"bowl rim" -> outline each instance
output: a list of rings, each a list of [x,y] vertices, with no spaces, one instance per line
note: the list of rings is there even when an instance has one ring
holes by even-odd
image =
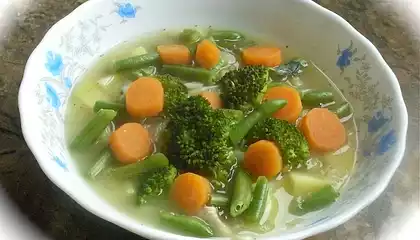
[[[332,19],[362,44],[367,47],[367,52],[378,62],[380,67],[390,79],[390,83],[395,92],[395,100],[400,107],[396,110],[401,120],[399,124],[402,131],[397,132],[397,138],[402,140],[397,142],[395,146],[396,152],[387,170],[386,175],[383,175],[381,180],[373,188],[370,194],[363,200],[349,208],[348,210],[337,215],[316,225],[308,227],[298,232],[290,234],[281,239],[288,240],[303,239],[329,230],[335,228],[349,220],[379,197],[391,181],[393,175],[402,161],[404,155],[408,125],[408,115],[399,84],[398,79],[375,46],[364,36],[342,17],[335,13],[310,0],[297,0],[300,2],[306,4],[311,7],[313,11]],[[143,228],[134,229],[124,222],[110,219],[109,215],[93,207],[86,203],[85,199],[61,183],[56,174],[51,173],[47,166],[48,162],[41,160],[41,154],[37,148],[32,136],[30,119],[25,117],[25,91],[27,87],[29,79],[28,69],[32,62],[36,61],[35,57],[46,40],[55,34],[57,29],[76,19],[79,14],[86,10],[99,4],[104,0],[91,0],[82,4],[53,25],[47,32],[39,43],[32,52],[27,61],[18,94],[18,104],[22,131],[24,139],[45,175],[56,185],[82,207],[93,214],[107,221],[144,237],[156,239],[198,239],[164,232],[158,229],[150,227],[150,231]],[[265,240],[273,240],[278,239],[278,237],[266,237]]]

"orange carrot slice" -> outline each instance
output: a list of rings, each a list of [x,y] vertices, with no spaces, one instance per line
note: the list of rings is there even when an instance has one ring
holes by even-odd
[[[279,150],[275,144],[269,141],[265,140],[261,140],[252,144],[251,144],[245,153],[244,160],[244,168],[254,177],[265,176],[270,179],[274,177],[282,170],[283,166],[282,158]]]
[[[203,208],[210,198],[211,188],[209,181],[205,178],[199,175],[192,173],[184,173],[177,177],[172,185],[170,193],[170,197],[176,204],[176,205],[186,213],[190,215],[196,214],[199,210]]]
[[[126,109],[129,114],[133,117],[137,118],[142,117],[149,117],[156,116],[163,110],[164,100],[164,90],[161,82],[157,79],[149,77],[142,77],[132,83],[129,87],[126,94]]]
[[[195,61],[202,67],[208,69],[210,69],[217,65],[220,59],[221,52],[220,51],[214,43],[208,40],[202,40],[197,46]]]
[[[186,65],[191,63],[191,56],[190,51],[186,46],[182,45],[177,45],[173,44],[175,45],[160,45],[156,48],[160,56],[161,60],[163,64],[177,64]]]
[[[281,50],[279,48],[271,47],[260,47],[256,46],[258,47],[251,47],[247,48],[242,51],[242,59],[245,65],[262,65],[268,67],[274,67],[280,65],[282,62]]]
[[[273,117],[293,123],[297,120],[303,108],[300,95],[298,91],[292,87],[284,86],[280,86],[271,88],[265,93],[264,98],[266,100],[282,99],[287,100],[287,105],[273,114]]]
[[[346,143],[347,138],[346,131],[344,125],[340,121],[337,115],[324,108],[314,108],[303,118],[300,124],[300,128],[304,134],[312,150],[319,152],[329,152],[337,150]]]
[[[215,92],[205,91],[203,92],[201,92],[200,95],[206,99],[209,102],[213,109],[217,109],[222,108],[223,102],[222,104],[222,100],[219,95],[219,94]]]
[[[120,127],[112,133],[109,139],[109,145],[114,155],[120,162],[128,164],[129,163],[133,163],[144,158],[151,153],[151,144],[148,131],[139,123],[126,123]]]

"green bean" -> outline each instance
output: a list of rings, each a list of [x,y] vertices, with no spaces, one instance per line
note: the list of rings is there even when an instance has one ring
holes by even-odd
[[[244,37],[241,33],[233,31],[222,30],[216,31],[212,30],[214,31],[210,31],[210,35],[216,42],[219,41],[230,41],[228,42],[238,41],[244,39]]]
[[[227,196],[223,194],[215,193],[214,193],[211,195],[210,204],[214,206],[221,207],[228,206],[229,202],[229,200]]]
[[[106,149],[101,152],[99,157],[95,164],[91,167],[88,173],[88,176],[92,179],[94,179],[106,169],[108,168],[114,159],[109,149]]]
[[[238,169],[235,175],[233,185],[232,194],[230,202],[230,214],[232,217],[236,217],[240,215],[247,210],[251,202],[252,198],[252,181],[250,177],[247,173],[240,169]]]
[[[352,110],[350,104],[347,102],[346,102],[341,105],[334,111],[340,119],[350,116],[352,114]]]
[[[328,185],[318,191],[311,193],[304,197],[295,197],[290,203],[288,208],[290,213],[297,216],[301,216],[310,212],[317,211],[335,202],[339,195],[331,185]]]
[[[329,103],[334,102],[334,97],[332,92],[317,91],[313,90],[310,90],[306,92],[302,92],[302,101],[304,105],[313,106],[320,106],[321,104],[325,104]]]
[[[112,177],[119,178],[129,178],[145,173],[154,169],[161,168],[169,165],[169,161],[165,155],[161,153],[158,153],[151,155],[145,159],[134,163],[119,167],[109,169],[107,173],[107,175]]]
[[[238,144],[246,135],[253,126],[257,123],[271,116],[273,113],[282,108],[287,104],[287,100],[279,99],[277,100],[273,100],[262,103],[259,107],[244,118],[237,124],[234,126],[230,132],[230,139],[234,145]]]
[[[124,104],[119,103],[109,102],[98,100],[100,101],[96,101],[93,108],[94,112],[97,112],[102,109],[110,109],[116,111],[118,111],[125,108]]]
[[[114,66],[115,71],[120,71],[125,69],[129,69],[141,67],[147,65],[155,64],[159,59],[159,54],[157,53],[147,53],[149,54],[145,54],[128,58],[120,60],[115,61]]]
[[[196,81],[201,82],[205,84],[212,84],[214,81],[214,77],[215,77],[213,72],[203,68],[198,68],[186,66],[178,65],[164,65],[163,64],[162,69],[163,72],[180,78],[186,80]]]
[[[197,217],[193,217],[189,216],[175,214],[164,211],[160,211],[160,222],[164,225],[175,230],[181,230],[182,232],[191,236],[207,238],[205,237],[212,237],[214,234],[213,230],[208,223],[201,219]]]
[[[73,140],[70,145],[71,148],[78,149],[82,149],[87,147],[93,143],[102,133],[115,117],[116,117],[117,113],[116,111],[108,109],[100,109],[96,114],[92,120],[88,122],[88,123]]]
[[[253,197],[251,203],[249,207],[245,213],[245,218],[247,221],[256,223],[260,221],[265,211],[265,210],[269,196],[269,192],[270,188],[268,184],[268,180],[265,176],[260,176],[257,180],[253,194]]]
[[[203,37],[200,31],[199,31],[195,29],[185,29],[180,33],[179,38],[180,42],[186,45],[190,45],[199,42]]]

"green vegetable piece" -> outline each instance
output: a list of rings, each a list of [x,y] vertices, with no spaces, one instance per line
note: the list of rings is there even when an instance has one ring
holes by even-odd
[[[311,174],[297,171],[293,171],[286,174],[284,178],[284,187],[287,192],[291,195],[296,197],[299,196],[304,196],[312,192],[315,192],[330,184],[330,182],[324,178],[320,176],[315,176]]]
[[[96,101],[94,106],[93,108],[94,112],[97,112],[102,109],[108,109],[116,111],[118,111],[125,108],[125,106],[124,104],[111,102],[102,101],[98,100],[100,101]]]
[[[316,192],[311,193],[304,197],[299,197],[295,198],[290,202],[289,207],[289,212],[294,215],[299,216],[312,212],[320,210],[335,202],[339,195],[331,185],[328,185]]]
[[[247,134],[252,127],[259,122],[271,116],[273,113],[282,108],[287,104],[287,100],[280,99],[276,100],[267,101],[261,104],[257,109],[252,112],[237,124],[233,128],[230,132],[230,139],[234,145],[238,144]]]
[[[269,69],[262,66],[248,66],[226,72],[219,81],[220,87],[222,91],[221,97],[226,108],[239,109],[245,111],[251,110],[260,104],[268,85],[270,81],[269,76]]]
[[[210,32],[210,35],[216,42],[221,41],[225,41],[232,42],[242,40],[246,37],[240,33],[235,31],[221,30],[216,31],[214,30]]]
[[[100,109],[96,114],[92,120],[86,125],[70,144],[70,148],[78,149],[80,150],[89,146],[98,138],[115,117],[116,117],[117,113],[116,111],[108,109]]]
[[[200,31],[199,31],[195,29],[185,29],[180,33],[179,38],[180,42],[186,45],[190,45],[199,42],[203,37]]]
[[[210,203],[211,205],[219,207],[224,207],[229,205],[229,198],[224,194],[217,193],[213,193],[211,196]]]
[[[233,109],[219,109],[217,110],[223,112],[224,115],[229,118],[234,120],[238,121],[244,118],[244,113],[242,111]]]
[[[340,119],[348,117],[352,114],[352,110],[350,104],[347,102],[346,102],[341,105],[334,111]]]
[[[99,157],[98,159],[88,172],[88,176],[92,179],[94,179],[107,169],[110,165],[114,159],[109,149],[106,149],[101,152]]]
[[[127,69],[131,69],[140,67],[148,65],[152,65],[158,62],[159,60],[159,54],[157,53],[147,53],[149,54],[145,54],[128,58],[120,60],[115,61],[114,66],[115,71],[119,71]]]
[[[321,104],[325,104],[334,102],[334,97],[332,92],[320,91],[310,90],[302,93],[302,102],[304,105],[311,106],[320,106]]]
[[[161,70],[165,73],[178,77],[184,80],[194,81],[201,82],[205,84],[213,84],[215,76],[213,72],[205,69],[179,65],[163,65]]]
[[[204,237],[202,238],[211,237],[214,235],[213,230],[208,223],[201,219],[197,217],[193,217],[171,213],[165,211],[161,211],[159,217],[160,215],[160,222],[164,225],[174,230],[179,230],[188,235],[196,237]]]
[[[276,143],[279,148],[283,160],[287,165],[288,169],[295,169],[306,165],[307,159],[309,158],[310,154],[308,142],[300,130],[293,124],[291,124],[287,121],[274,118],[271,117],[257,123],[248,133],[246,137],[246,141],[248,145],[256,142],[260,140],[268,140]]]
[[[165,167],[169,165],[169,161],[168,159],[164,154],[160,153],[156,153],[156,154],[151,155],[145,159],[134,163],[119,167],[109,169],[107,174],[112,177],[117,178],[127,179],[153,170],[156,169]]]
[[[285,80],[292,77],[296,77],[302,74],[303,73],[303,69],[307,68],[309,64],[306,60],[299,58],[291,60],[287,63],[281,65],[272,69],[277,77],[284,81]],[[276,77],[274,76],[272,75],[272,77]]]
[[[252,200],[248,209],[246,210],[245,215],[245,219],[249,222],[258,223],[261,219],[265,211],[265,210],[269,196],[270,187],[269,187],[267,178],[263,176],[259,176],[257,180],[253,194]]]
[[[167,192],[170,187],[173,183],[178,173],[177,169],[174,166],[170,165],[168,166],[155,169],[146,173],[141,177],[139,187],[137,193],[138,194],[137,201],[139,205],[147,203],[150,198],[156,197],[161,195]]]
[[[236,217],[240,215],[246,211],[250,205],[252,198],[252,181],[250,177],[247,173],[240,169],[238,169],[235,175],[233,185],[232,194],[230,202],[230,214],[232,217]]]

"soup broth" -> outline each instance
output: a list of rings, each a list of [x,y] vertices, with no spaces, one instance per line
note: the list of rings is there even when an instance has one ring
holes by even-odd
[[[185,231],[170,224],[162,218],[161,211],[184,216],[195,215],[203,219],[212,230],[212,234],[202,236],[228,236],[261,234],[276,229],[287,229],[298,225],[301,220],[330,204],[322,203],[314,209],[304,209],[309,197],[330,188],[335,192],[339,192],[349,179],[356,160],[357,138],[356,126],[351,115],[351,106],[331,80],[312,61],[296,60],[299,49],[293,49],[239,33],[209,29],[195,29],[186,31],[199,33],[197,43],[190,34],[186,41],[180,31],[164,31],[140,37],[134,41],[120,44],[99,58],[86,72],[73,90],[68,103],[65,117],[66,135],[72,157],[76,162],[79,171],[98,194],[121,211],[144,224],[176,233],[195,236],[194,231]],[[268,177],[268,191],[262,215],[257,222],[248,221],[246,215],[248,211],[232,218],[229,208],[234,203],[234,183],[240,167],[254,182],[253,195],[256,190],[256,175],[244,166],[243,161],[250,144],[241,142],[237,145],[231,144],[235,154],[235,161],[227,181],[220,185],[214,181],[215,176],[202,175],[209,179],[212,187],[211,194],[219,194],[228,199],[222,206],[214,205],[212,201],[206,202],[206,211],[216,211],[213,217],[202,217],[201,213],[193,214],[184,211],[172,197],[173,185],[166,186],[158,196],[152,196],[144,203],[139,203],[139,183],[146,180],[142,176],[149,173],[137,166],[138,173],[129,176],[124,174],[133,170],[127,168],[145,160],[140,160],[128,163],[118,159],[117,155],[110,141],[111,134],[128,122],[138,123],[147,130],[151,148],[146,158],[151,154],[160,152],[165,154],[171,146],[167,146],[165,131],[171,126],[171,118],[166,115],[165,107],[159,116],[145,117],[134,116],[127,112],[126,95],[134,83],[146,77],[157,78],[163,73],[162,61],[168,61],[162,52],[157,53],[157,46],[185,45],[192,60],[188,67],[203,70],[199,65],[206,65],[198,57],[200,50],[196,46],[206,39],[220,52],[220,62],[225,64],[213,77],[219,79],[228,72],[244,68],[247,62],[244,51],[262,46],[272,50],[274,46],[281,50],[281,66],[268,66],[270,70],[270,81],[261,93],[276,86],[298,89],[304,105],[297,119],[291,125],[299,125],[306,114],[316,108],[329,109],[331,113],[337,113],[345,129],[345,143],[329,151],[314,151],[311,145],[310,155],[297,166],[290,166],[284,156],[278,158],[283,162],[283,169],[273,177]],[[93,131],[83,131],[85,127],[97,117],[102,106],[97,101],[116,104],[109,108],[116,110],[116,116],[110,120],[105,128]],[[188,88],[188,94],[192,96],[208,90],[223,95],[223,89],[216,83],[204,83],[175,73]],[[138,66],[130,65],[118,70],[118,60],[145,55],[160,54],[158,60]],[[328,98],[334,101],[307,104],[304,100],[306,93],[328,92]],[[168,155],[169,162],[178,168],[177,181],[186,171],[201,175],[203,169],[181,168],[182,164],[176,164],[173,155]],[[81,133],[90,134],[95,131],[100,133],[92,141],[74,146]],[[258,103],[250,108],[240,109],[247,119],[262,103]],[[293,201],[299,204],[299,214],[290,209]],[[261,57],[264,66],[264,57],[251,55],[257,63]],[[301,187],[305,182],[311,185],[308,190]],[[271,51],[271,59],[277,55],[276,51]],[[122,174],[117,172],[126,167]],[[181,61],[182,53],[176,61]],[[294,61],[295,65],[286,65]],[[97,128],[102,124],[93,124]],[[297,127],[299,132],[303,127]],[[120,174],[115,178],[114,173]],[[222,103],[225,108],[228,104]]]

